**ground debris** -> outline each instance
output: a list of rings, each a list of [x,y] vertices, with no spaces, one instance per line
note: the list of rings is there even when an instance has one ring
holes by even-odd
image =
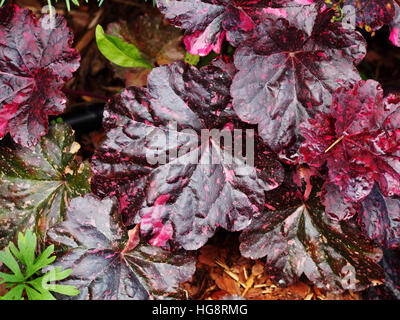
[[[358,293],[347,291],[342,294],[334,294],[327,292],[323,292],[309,282],[305,279],[287,287],[279,287],[272,282],[270,276],[265,273],[265,266],[263,260],[253,260],[244,258],[240,255],[239,251],[234,249],[236,247],[235,236],[227,233],[222,233],[226,240],[220,241],[221,234],[217,234],[210,242],[199,250],[197,261],[197,270],[193,280],[184,284],[183,288],[187,291],[190,298],[196,300],[219,300],[227,296],[241,296],[248,300],[359,300],[360,297]]]

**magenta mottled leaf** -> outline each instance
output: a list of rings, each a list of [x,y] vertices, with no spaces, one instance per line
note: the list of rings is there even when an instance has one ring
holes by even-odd
[[[235,65],[239,71],[234,78],[231,90],[233,98],[233,106],[239,117],[244,121],[258,125],[260,135],[274,151],[281,153],[282,157],[291,161],[296,159],[296,154],[301,135],[298,128],[300,123],[313,116],[317,110],[328,112],[328,108],[332,101],[332,93],[342,85],[348,85],[356,82],[361,79],[353,64],[360,62],[365,53],[365,41],[358,32],[342,28],[340,23],[330,23],[331,15],[330,11],[321,13],[317,18],[311,36],[307,36],[304,32],[291,25],[284,19],[267,19],[264,23],[257,26],[256,31],[257,36],[240,45],[235,54]]]
[[[294,24],[307,32],[312,28],[313,21],[320,8],[323,1],[303,0],[296,1],[290,0],[194,0],[157,0],[157,4],[161,11],[172,24],[178,27],[185,29],[185,45],[190,53],[204,56],[208,54],[213,50],[219,54],[222,42],[226,36],[227,39],[232,45],[237,46],[243,41],[252,36],[256,25],[262,21],[267,17],[272,15],[286,18]]]
[[[371,193],[361,202],[361,207],[362,209],[359,216],[359,222],[366,235],[371,239],[378,241],[382,245],[389,248],[398,248],[400,245],[400,200],[396,198],[385,197],[380,191],[376,183]]]
[[[114,201],[109,198],[102,200],[90,195],[72,200],[68,209],[65,221],[51,229],[48,234],[50,238],[54,243],[68,247],[67,253],[58,259],[54,266],[62,266],[66,268],[72,268],[72,273],[63,284],[75,285],[80,291],[79,295],[71,298],[76,299],[107,300],[135,300],[176,298],[183,297],[178,285],[191,279],[195,269],[195,261],[189,253],[176,252],[172,254],[159,248],[140,243],[135,246],[131,245],[127,232],[120,227],[118,211]]]
[[[225,37],[225,32],[222,27],[225,11],[225,5],[216,4],[208,0],[184,0],[180,1],[172,0],[157,0],[157,4],[160,10],[171,23],[181,28],[185,29],[185,44],[187,49],[191,54],[205,56],[213,50],[219,54],[222,42]]]
[[[154,245],[167,247],[171,244],[190,250],[196,249],[205,244],[219,226],[231,231],[241,230],[249,224],[253,215],[259,214],[264,204],[264,192],[276,188],[283,180],[282,168],[276,157],[253,131],[241,131],[246,126],[235,117],[231,106],[229,92],[231,80],[230,75],[213,65],[199,70],[185,63],[179,62],[154,69],[149,76],[148,89],[129,87],[109,102],[104,113],[104,123],[107,129],[107,139],[92,158],[92,167],[95,176],[92,180],[92,186],[95,193],[103,197],[112,194],[118,196],[125,225],[140,223],[142,235]],[[254,137],[255,156],[254,165],[247,165],[235,150],[230,163],[224,161],[229,145],[219,143],[218,135],[201,141],[201,130],[208,132],[214,129],[230,134],[234,129],[240,132],[234,141],[243,141],[243,147]],[[164,163],[160,162],[151,164],[147,155],[154,150],[169,155]],[[167,138],[159,137],[168,130]]]
[[[361,290],[369,286],[374,281],[382,281],[383,275],[381,268],[377,263],[381,258],[381,251],[370,242],[359,236],[359,232],[352,225],[335,223],[328,219],[324,211],[324,207],[320,200],[320,194],[323,181],[314,176],[310,178],[311,192],[307,192],[307,183],[294,184],[289,176],[288,181],[269,193],[266,202],[266,209],[262,215],[258,217],[242,232],[240,249],[243,256],[254,259],[265,258],[266,262],[266,273],[273,275],[274,280],[281,284],[290,284],[296,282],[303,274],[318,287],[334,292],[339,292],[345,289]]]
[[[39,21],[29,9],[21,9],[16,6],[10,6],[0,9],[0,17],[5,17],[0,24],[0,139],[8,132],[16,142],[25,146],[37,145],[40,137],[46,134],[48,129],[48,123],[47,116],[59,114],[63,112],[65,108],[66,99],[61,90],[64,83],[72,77],[72,73],[79,67],[79,53],[71,47],[73,39],[73,33],[66,25],[66,21],[62,16],[56,15],[54,21],[54,28],[49,25],[48,16],[43,16]]]
[[[390,0],[346,0],[344,5],[352,6],[355,8],[356,18],[356,26],[363,28],[369,31],[374,31],[386,24],[389,24],[393,19],[395,12],[394,1]]]
[[[315,120],[311,119],[303,124],[301,129],[305,138],[305,143],[299,148],[305,162],[313,166],[320,167],[326,162],[329,170],[329,180],[340,187],[342,194],[348,199],[356,202],[365,198],[371,191],[376,180],[385,196],[400,195],[400,98],[392,96],[383,99],[383,91],[379,84],[372,80],[358,82],[353,89],[340,88],[335,92],[330,114],[318,114]]]

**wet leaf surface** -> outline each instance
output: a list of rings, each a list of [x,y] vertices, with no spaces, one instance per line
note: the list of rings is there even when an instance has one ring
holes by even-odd
[[[369,80],[360,82],[352,89],[340,88],[335,92],[330,114],[318,114],[315,119],[310,120],[302,125],[302,131],[306,140],[300,149],[305,162],[312,166],[321,167],[326,162],[329,172],[329,181],[339,186],[342,193],[347,199],[357,202],[365,198],[371,191],[376,180],[385,196],[400,195],[400,131],[399,112],[400,98],[391,95],[383,99],[383,88],[375,81]]]
[[[61,90],[65,82],[71,78],[73,73],[79,66],[80,57],[77,51],[71,47],[73,39],[73,33],[66,25],[65,19],[61,16],[57,15],[54,20],[54,28],[49,20],[48,16],[43,16],[39,21],[29,9],[21,9],[16,6],[7,6],[0,9],[0,130],[0,139],[9,131],[14,141],[24,146],[36,145],[42,136],[48,132],[48,115],[54,115],[62,113],[65,109],[66,98]]]
[[[0,247],[7,245],[16,235],[18,231],[24,231],[29,228],[43,236],[50,227],[63,219],[67,205],[72,198],[83,195],[90,192],[90,166],[88,162],[78,163],[74,159],[80,145],[74,141],[74,133],[68,125],[58,124],[49,131],[47,136],[42,137],[39,144],[31,148],[25,148],[17,145],[12,148],[6,147],[3,143],[0,147]]]
[[[158,248],[134,241],[128,238],[128,233],[121,228],[116,202],[109,198],[101,200],[91,195],[86,196],[74,199],[69,206],[66,216],[66,220],[49,231],[49,237],[53,242],[68,247],[68,252],[56,261],[55,266],[62,266],[73,270],[69,277],[63,284],[75,285],[80,291],[79,295],[71,298],[76,299],[107,300],[137,300],[183,298],[183,292],[179,288],[179,284],[190,279],[195,270],[194,259],[190,254],[176,251],[172,253]],[[130,237],[135,237],[134,232]]]
[[[141,234],[154,245],[167,247],[172,243],[176,246],[191,250],[201,247],[214,233],[218,226],[231,231],[241,230],[250,223],[252,216],[259,213],[264,203],[264,192],[276,188],[283,180],[282,168],[274,155],[251,130],[245,132],[240,121],[234,116],[229,95],[230,76],[219,68],[211,66],[198,70],[190,65],[181,62],[154,69],[149,77],[148,90],[134,87],[125,90],[111,101],[106,107],[104,124],[108,130],[108,138],[93,157],[92,166],[95,175],[92,184],[94,192],[103,197],[110,194],[118,197],[126,226],[141,222]],[[228,142],[230,137],[221,144],[219,134],[212,135],[211,129],[224,129],[225,134],[231,135],[233,128],[240,129],[234,141],[248,140],[251,147],[255,147],[254,167],[246,164],[237,147],[233,154]],[[202,140],[202,130],[211,135]],[[254,145],[250,144],[254,137]]]
[[[58,13],[64,14],[75,35],[77,49],[81,52],[83,59],[79,74],[66,84],[67,88],[109,96],[131,85],[146,86],[149,70],[116,68],[102,57],[90,35],[95,21],[115,31],[117,36],[136,45],[144,56],[159,65],[168,64],[176,60],[181,60],[185,52],[181,29],[168,25],[156,11],[151,1],[114,1],[110,10],[92,3],[74,7],[67,15],[63,1],[55,4]],[[385,284],[372,287],[362,293],[347,290],[342,293],[333,293],[317,287],[303,274],[287,287],[278,285],[281,274],[268,266],[265,273],[266,257],[255,260],[242,257],[238,249],[238,232],[229,233],[221,228],[216,228],[216,234],[199,250],[196,275],[182,286],[191,299],[267,299],[340,300],[359,299],[359,293],[365,299],[398,299],[398,250],[390,250],[383,248],[384,256],[380,263],[385,272]],[[231,45],[238,46],[248,37],[252,38],[255,26],[266,19],[282,18],[309,39],[318,20],[319,4],[312,1],[263,1],[187,0],[178,2],[197,3],[201,2],[223,7],[223,13],[205,25],[209,16],[203,17],[194,9],[193,19],[202,19],[202,23],[198,24],[199,30],[192,33],[184,27],[187,45],[196,50],[219,50],[219,43],[212,41],[225,39],[221,47],[222,55],[210,65],[221,69],[232,78],[239,71],[223,54],[236,51]],[[330,226],[343,226],[341,233],[349,234],[345,226],[352,226],[357,234],[362,232],[384,246],[397,247],[397,197],[385,195],[375,180],[371,193],[356,203],[343,196],[340,186],[327,180],[318,194],[321,203],[325,208],[326,217],[339,222],[328,221]],[[399,91],[399,51],[387,40],[388,28],[379,28],[383,24],[389,24],[391,42],[398,46],[398,21],[396,12],[392,23],[386,18],[389,11],[382,7],[386,1],[360,1],[360,8],[367,7],[358,14],[357,21],[373,21],[363,25],[359,24],[368,43],[368,54],[358,67],[363,79],[372,78],[380,82],[386,93]],[[114,145],[107,156],[103,155],[108,176],[102,181],[115,182],[117,187],[106,186],[103,193],[115,192],[124,208],[122,212],[127,225],[140,222],[139,210],[146,196],[138,195],[139,202],[137,207],[128,194],[126,199],[121,197],[132,187],[137,178],[129,175],[130,170],[125,170],[128,161],[111,160],[114,150]],[[349,38],[350,32],[344,34],[329,28],[322,28],[321,36],[318,45],[328,55],[339,46],[341,53],[350,62],[357,64],[363,57],[365,52],[355,43],[359,40]],[[103,139],[103,131],[88,135],[77,131],[77,141],[83,146],[75,157],[79,161],[91,156]],[[315,174],[328,172],[326,166],[315,165],[317,169],[311,174],[303,170],[300,176],[295,178],[295,186],[308,200],[313,189],[310,179]],[[143,229],[147,226],[154,234],[169,235],[170,229],[164,227],[170,216],[161,215],[161,224],[156,213],[144,217]],[[140,223],[126,234],[124,230],[116,250],[120,252],[134,249],[139,242]],[[112,294],[90,281],[82,280],[81,284],[83,288],[89,283],[89,291],[96,287],[96,297],[105,295],[106,299],[124,295],[126,290],[114,289]],[[93,105],[80,103],[93,99],[68,94],[69,105],[76,110],[91,109]],[[17,5],[29,7],[38,18],[43,6],[36,0],[16,0]],[[278,151],[286,161],[296,161],[297,145],[289,145],[287,150]],[[330,121],[322,121],[313,130],[323,135]],[[311,107],[305,102],[305,108],[310,117],[315,117],[315,111],[320,110],[318,106]],[[216,54],[212,53],[206,57],[202,57],[200,65],[208,65]],[[147,109],[149,88],[138,108]],[[142,231],[148,241],[164,240],[153,236],[147,231]],[[143,168],[142,159],[135,158],[129,165]],[[192,19],[184,14],[176,17],[172,22],[179,27],[179,19]],[[353,269],[344,268],[344,280],[351,278]],[[174,293],[167,293],[167,298],[184,297],[173,289]],[[128,118],[138,115],[123,108]],[[112,274],[114,264],[110,261],[111,267],[105,273]],[[168,239],[167,246],[176,244],[173,239]],[[185,77],[185,81],[192,87],[194,82]],[[198,182],[199,190],[196,194],[201,194],[203,185]],[[124,123],[122,132],[130,134]],[[150,190],[145,186],[137,185],[138,189]],[[118,145],[122,136],[114,137]],[[396,135],[389,139],[397,144]],[[329,105],[321,110],[329,113]],[[149,148],[159,145],[154,143],[145,147]],[[173,17],[180,10],[169,13]],[[229,101],[226,108],[232,111]],[[373,31],[370,36],[364,30]],[[255,129],[255,125],[243,126]],[[8,142],[10,137],[5,137],[4,142]],[[342,47],[341,42],[350,44]],[[396,11],[399,6],[393,2]],[[98,188],[102,194],[103,185]],[[118,119],[123,118],[117,111]],[[94,298],[89,294],[84,298]],[[349,4],[347,0],[340,5]],[[182,91],[178,85],[176,91]],[[217,124],[222,126],[225,120]],[[188,92],[185,97],[193,95]]]
[[[310,180],[312,187],[311,191],[308,195],[305,180],[297,178],[268,193],[265,213],[256,219],[242,232],[240,250],[243,256],[255,259],[264,258],[266,262],[266,273],[274,276],[275,282],[283,284],[291,284],[297,281],[303,274],[318,287],[333,292],[340,292],[345,289],[356,290],[363,290],[374,282],[383,281],[383,272],[377,263],[381,258],[381,251],[371,243],[362,238],[352,224],[335,224],[327,218],[319,196],[322,184],[322,180],[314,176]],[[298,185],[299,181],[303,182]]]
[[[185,29],[185,44],[187,49],[191,54],[205,56],[209,54],[212,50],[219,54],[221,50],[221,45],[225,37],[232,45],[237,46],[243,41],[253,36],[253,32],[257,24],[263,21],[267,16],[279,16],[284,17],[300,28],[307,32],[312,28],[313,20],[320,9],[322,1],[290,1],[262,0],[258,1],[250,0],[217,0],[213,1],[207,0],[157,0],[157,5],[166,18],[171,24],[183,29]]]
[[[197,259],[196,272],[191,281],[184,283],[183,287],[188,293],[191,298],[197,300],[356,300],[360,299],[359,294],[351,291],[334,294],[330,292],[319,289],[304,277],[302,277],[294,284],[286,286],[278,286],[271,280],[271,275],[265,272],[265,262],[261,259],[253,260],[242,257],[238,249],[239,245],[238,234],[220,231],[205,246],[201,248]]]
[[[366,235],[371,239],[378,241],[382,245],[388,248],[398,248],[400,244],[400,200],[396,198],[385,197],[381,192],[377,184],[375,184],[370,194],[361,202],[362,208],[358,219],[361,226]]]
[[[335,184],[329,182],[324,184],[322,196],[322,203],[325,207],[326,215],[331,219],[335,221],[345,221],[350,219],[355,216],[360,209],[358,203],[355,203],[343,197],[339,187]]]
[[[242,43],[236,51],[234,59],[235,65],[239,71],[235,75],[231,89],[234,110],[242,120],[254,124],[258,124],[259,134],[274,151],[280,153],[281,157],[291,162],[296,161],[298,147],[302,137],[298,127],[302,121],[313,117],[316,111],[328,112],[332,99],[332,93],[342,85],[350,85],[361,79],[353,64],[359,62],[365,54],[365,42],[358,32],[344,29],[337,23],[330,23],[332,12],[322,12],[316,19],[310,37],[299,29],[289,24],[287,20],[281,19],[268,19],[263,23],[257,26],[255,31],[256,37]]]

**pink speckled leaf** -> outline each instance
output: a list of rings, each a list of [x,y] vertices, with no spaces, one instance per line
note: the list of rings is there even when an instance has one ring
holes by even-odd
[[[185,37],[184,41],[187,49],[191,54],[205,56],[213,50],[218,54],[220,51],[222,42],[225,36],[225,32],[222,27],[222,23],[224,18],[225,6],[221,4],[216,4],[209,0],[184,0],[180,1],[172,0],[157,0],[156,2],[158,7],[168,20],[172,24],[181,28],[185,29]]]
[[[381,258],[381,251],[370,242],[359,236],[359,232],[351,225],[343,223],[339,224],[333,222],[327,218],[320,197],[321,187],[323,183],[322,179],[312,175],[310,182],[312,189],[308,195],[305,181],[298,186],[289,175],[287,181],[275,190],[269,192],[264,213],[253,221],[242,233],[240,239],[241,243],[240,248],[242,255],[255,259],[266,258],[266,272],[273,276],[273,280],[281,284],[291,284],[300,278],[303,274],[318,287],[333,292],[339,292],[347,289],[356,290],[361,290],[371,285],[372,281],[381,281],[383,277],[383,271],[377,263]]]
[[[371,192],[361,203],[362,209],[358,218],[361,226],[365,233],[369,238],[377,241],[382,245],[389,248],[398,248],[400,245],[400,200],[396,198],[385,197],[380,191],[378,186],[375,184]]]
[[[157,0],[157,4],[161,11],[172,24],[178,27],[185,29],[185,43],[186,47],[191,54],[204,56],[208,54],[213,50],[219,54],[222,42],[226,36],[227,40],[233,45],[236,46],[246,39],[252,36],[255,26],[270,15],[283,17],[288,19],[297,26],[303,29],[307,32],[313,24],[313,20],[318,12],[323,1],[303,0],[214,0]]]
[[[355,8],[356,16],[356,27],[364,28],[368,31],[374,31],[382,27],[383,25],[388,24],[392,21],[395,13],[394,1],[390,0],[346,0],[343,5],[352,6]]]
[[[312,166],[319,167],[326,163],[329,170],[329,180],[340,187],[340,191],[347,199],[357,202],[365,198],[371,191],[376,180],[385,196],[400,195],[400,98],[393,96],[383,98],[383,90],[375,80],[359,81],[352,89],[340,88],[335,92],[330,114],[318,114],[315,120],[311,119],[300,126],[306,140],[299,149],[305,162]]]
[[[280,153],[281,157],[289,161],[297,161],[297,151],[301,136],[299,129],[299,124],[309,118],[314,116],[317,110],[328,112],[332,99],[332,94],[341,84],[346,85],[356,82],[361,79],[353,64],[359,62],[365,54],[365,41],[359,33],[353,30],[346,30],[338,23],[330,23],[332,12],[325,11],[316,18],[312,33],[309,36],[283,19],[267,19],[264,23],[257,26],[256,31],[257,37],[246,41],[236,50],[234,61],[238,71],[234,78],[231,90],[234,110],[242,120],[254,124],[258,124],[259,134],[274,151]]]
[[[126,225],[141,223],[141,233],[152,245],[168,247],[172,244],[192,251],[205,244],[219,226],[231,231],[241,230],[249,224],[253,215],[259,214],[264,204],[264,193],[277,187],[283,179],[283,170],[275,155],[269,150],[251,128],[237,119],[231,107],[229,92],[231,77],[220,68],[211,66],[199,70],[188,64],[178,62],[171,65],[154,69],[149,76],[148,89],[131,87],[125,90],[108,103],[104,115],[104,123],[107,130],[107,139],[98,150],[92,160],[93,177],[92,182],[93,191],[103,197],[114,193],[119,199],[121,211]],[[241,148],[235,148],[233,155],[227,141],[243,141],[243,149],[247,149],[246,143],[255,148],[254,166],[248,165],[240,155]],[[201,132],[210,133],[216,128],[222,134],[239,134],[231,137],[221,145],[218,133],[201,141]],[[154,162],[147,156],[158,151],[160,161]],[[240,129],[250,128],[245,132]]]
[[[48,128],[47,116],[59,114],[63,112],[65,108],[66,99],[61,90],[64,83],[72,77],[72,73],[79,67],[79,53],[71,47],[73,39],[73,33],[66,25],[66,21],[62,16],[56,15],[53,28],[46,22],[47,16],[42,17],[39,22],[29,9],[21,9],[16,6],[8,6],[0,9],[0,125],[0,139],[8,132],[16,142],[25,146],[31,146],[37,144],[41,136],[46,135]]]
[[[94,196],[88,195],[73,200],[68,209],[65,221],[51,229],[48,234],[50,239],[56,244],[66,246],[68,250],[53,266],[62,266],[66,268],[72,268],[72,273],[63,284],[75,285],[80,291],[79,295],[71,299],[109,300],[136,300],[177,298],[182,297],[182,291],[178,288],[180,284],[190,279],[195,271],[195,261],[190,254],[176,251],[172,254],[159,248],[140,243],[134,246],[128,237],[128,233],[121,228],[116,202],[109,198],[101,200]],[[131,236],[135,236],[134,232]]]

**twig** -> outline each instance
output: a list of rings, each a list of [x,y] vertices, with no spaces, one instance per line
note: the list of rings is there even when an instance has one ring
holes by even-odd
[[[242,287],[246,288],[246,285],[240,281],[238,276],[229,270],[229,267],[227,266],[219,260],[217,259],[216,258],[215,262],[218,266],[222,267],[225,273],[227,274],[233,279],[239,283]]]

